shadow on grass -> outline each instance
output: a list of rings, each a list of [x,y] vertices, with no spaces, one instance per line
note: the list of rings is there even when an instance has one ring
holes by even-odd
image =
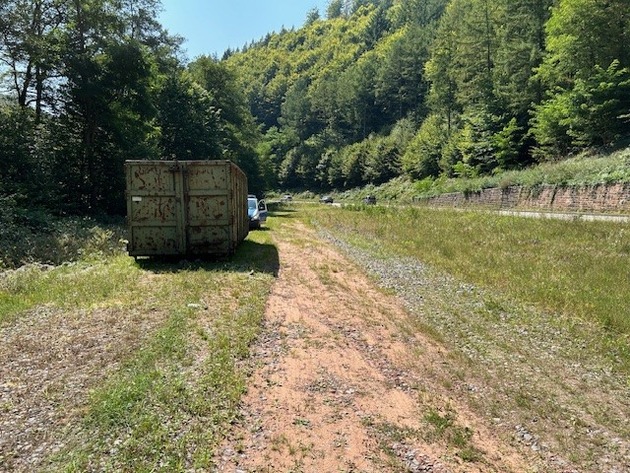
[[[224,257],[209,257],[201,258],[196,256],[180,257],[148,257],[136,259],[136,264],[144,270],[156,273],[176,273],[184,271],[196,271],[200,270],[222,272],[244,272],[248,273],[255,272],[270,274],[277,278],[280,265],[278,250],[274,245],[258,243],[246,240],[239,245],[235,255]]]
[[[271,211],[269,213],[269,217],[278,218],[295,218],[295,214],[297,213],[297,210],[287,209],[281,209],[283,210],[279,210]]]

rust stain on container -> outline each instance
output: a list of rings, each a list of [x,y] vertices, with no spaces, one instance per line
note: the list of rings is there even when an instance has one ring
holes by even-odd
[[[249,230],[247,211],[247,178],[240,168],[229,161],[127,161],[125,165],[127,184],[127,214],[129,237],[128,251],[131,256],[186,255],[224,255],[233,253],[238,245],[246,236]]]

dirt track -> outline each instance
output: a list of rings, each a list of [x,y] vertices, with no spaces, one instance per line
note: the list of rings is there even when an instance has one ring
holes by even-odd
[[[422,335],[398,299],[380,289],[359,269],[301,224],[293,224],[276,239],[282,268],[268,303],[265,332],[255,349],[256,368],[242,410],[242,420],[219,453],[218,472],[401,472],[499,472],[560,471],[545,467],[539,456],[525,448],[517,447],[510,437],[495,429],[452,396],[441,380],[453,378],[448,372],[450,354],[438,343]]]

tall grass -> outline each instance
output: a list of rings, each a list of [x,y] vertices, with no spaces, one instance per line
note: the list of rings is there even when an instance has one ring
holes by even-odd
[[[114,303],[118,304],[125,303],[122,299],[126,299],[126,303],[140,296],[138,292],[136,283],[140,273],[129,258],[121,255],[100,261],[83,261],[52,268],[43,268],[37,265],[27,265],[16,271],[6,272],[0,275],[0,325],[29,309],[43,305],[51,305],[63,309],[72,309],[89,307],[94,305]]]
[[[614,223],[549,220],[535,220],[477,212],[437,211],[426,209],[398,209],[368,208],[361,211],[339,209],[313,214],[318,223],[336,232],[341,232],[363,245],[370,246],[395,255],[409,255],[466,281],[504,293],[547,310],[563,314],[570,319],[595,322],[614,334],[630,335],[630,227]]]
[[[123,240],[124,228],[118,221],[107,225],[90,218],[63,218],[55,217],[41,210],[20,208],[10,197],[0,197],[0,269],[12,269],[31,263],[56,265],[89,258],[99,258],[121,253],[126,248]]]

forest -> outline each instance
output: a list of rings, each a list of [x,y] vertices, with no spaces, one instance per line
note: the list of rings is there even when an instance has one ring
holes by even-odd
[[[560,159],[588,148],[610,148],[626,142],[630,128],[630,2],[620,0],[331,0],[325,11],[310,10],[303,26],[274,32],[219,57],[202,56],[187,61],[182,50],[182,38],[170,35],[159,23],[160,0],[3,0],[0,4],[0,209],[35,208],[61,215],[124,215],[124,163],[126,159],[231,159],[247,173],[252,193],[273,189],[344,189],[387,182],[400,176],[413,181],[457,176],[473,177]]]

